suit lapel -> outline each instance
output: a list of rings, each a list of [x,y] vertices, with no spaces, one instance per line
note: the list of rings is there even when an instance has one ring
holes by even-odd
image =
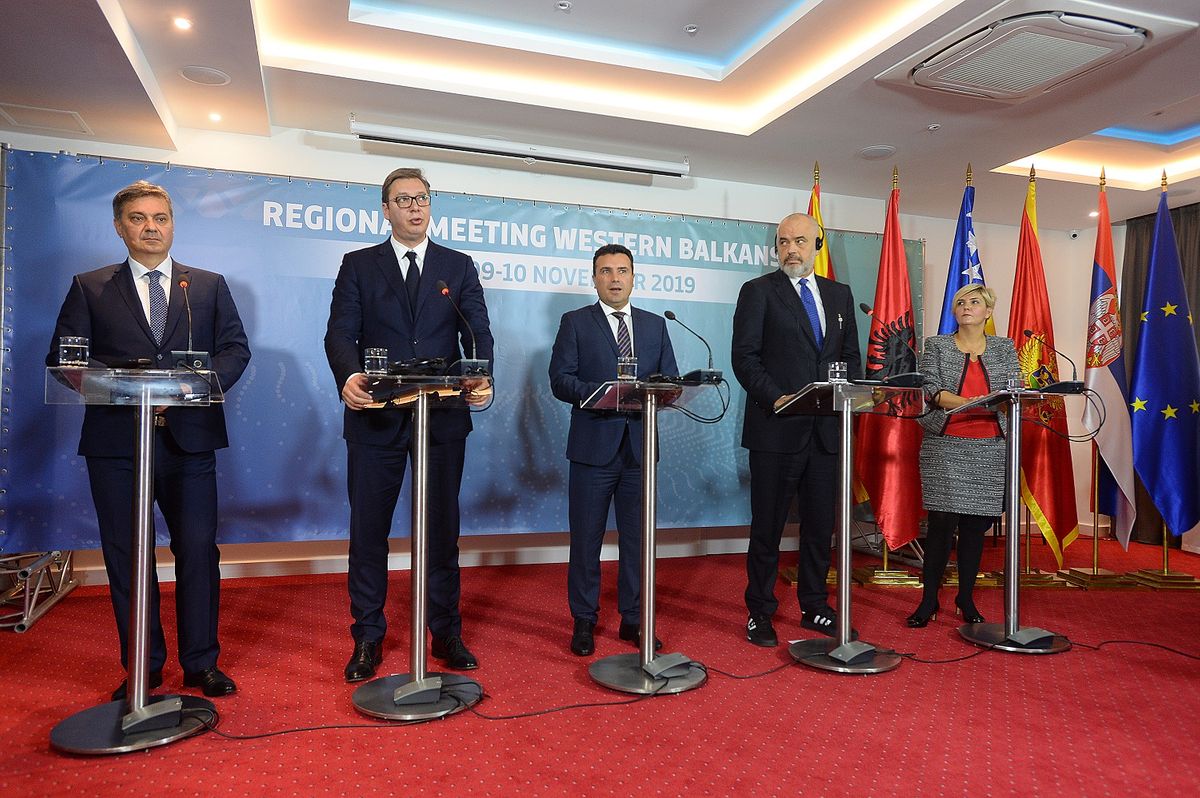
[[[421,278],[418,290],[416,309],[418,318],[426,302],[430,297],[437,294],[436,284],[440,280],[448,282],[445,263],[441,255],[439,246],[430,241],[426,249],[425,259],[421,273]]]
[[[615,360],[619,356],[619,352],[616,340],[614,336],[606,314],[602,307],[601,303],[598,302],[590,307],[592,320],[597,326],[603,340],[607,342]]]
[[[791,312],[795,319],[795,323],[802,335],[813,349],[817,350],[816,341],[805,310],[795,286],[784,271],[780,269],[775,272],[774,287],[778,296],[783,303]]]
[[[123,264],[118,267],[113,276],[113,283],[118,293],[122,298],[135,321],[152,345],[157,345],[155,341],[135,286],[133,272],[127,259]]]
[[[376,265],[382,276],[396,295],[404,313],[412,324],[414,320],[409,308],[408,297],[403,278],[394,248],[389,239],[381,244],[377,249]]]
[[[839,302],[835,302],[835,293],[839,291],[836,282],[816,276],[815,281],[820,281],[819,288],[821,292],[821,301],[825,317],[825,335],[824,340],[827,345],[830,340],[834,329],[838,330],[839,337],[843,324],[841,313],[844,306]]]

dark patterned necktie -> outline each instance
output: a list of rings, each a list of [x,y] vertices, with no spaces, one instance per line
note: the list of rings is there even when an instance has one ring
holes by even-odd
[[[617,340],[619,355],[622,358],[631,358],[633,355],[629,330],[624,319],[626,314],[623,312],[615,312],[612,314],[617,320]]]
[[[409,264],[405,278],[405,284],[409,302],[410,310],[415,318],[420,280],[420,272],[417,266],[416,260],[417,256],[415,251],[410,251],[406,252],[404,257],[408,260]]]
[[[152,270],[148,272],[149,282],[149,297],[150,327],[156,343],[161,345],[165,329],[167,310],[167,301],[165,292],[160,281],[163,274],[156,270]]]
[[[820,318],[816,304],[815,298],[808,284],[808,278],[802,278],[799,283],[800,289],[800,297],[811,326],[818,351],[822,349],[824,336],[821,327]]]

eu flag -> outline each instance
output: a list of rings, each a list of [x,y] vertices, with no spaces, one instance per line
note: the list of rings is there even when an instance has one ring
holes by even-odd
[[[1200,362],[1194,332],[1194,319],[1189,309],[1178,251],[1164,190],[1157,210],[1130,395],[1134,465],[1172,535],[1179,536],[1200,527]]]

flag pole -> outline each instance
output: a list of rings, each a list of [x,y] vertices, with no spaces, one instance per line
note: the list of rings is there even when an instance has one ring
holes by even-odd
[[[1059,576],[1076,585],[1085,589],[1098,587],[1109,588],[1130,588],[1138,585],[1124,575],[1099,567],[1099,532],[1100,500],[1099,471],[1100,447],[1093,441],[1091,449],[1092,525],[1092,566],[1089,573],[1085,568],[1069,568],[1059,571]],[[1100,193],[1106,192],[1106,179],[1105,170],[1102,165],[1099,180]],[[1114,516],[1109,516],[1110,523],[1115,522]]]
[[[1169,548],[1170,534],[1164,517],[1161,524],[1163,547],[1163,565],[1161,571],[1156,571],[1152,569],[1143,569],[1129,574],[1130,578],[1139,583],[1157,589],[1169,589],[1200,590],[1200,580],[1188,573],[1169,571]],[[1163,169],[1161,179],[1161,193],[1166,194],[1168,187],[1167,172]]]

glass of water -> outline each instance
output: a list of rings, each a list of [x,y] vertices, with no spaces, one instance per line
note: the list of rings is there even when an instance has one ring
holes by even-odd
[[[637,377],[637,368],[638,362],[636,357],[620,357],[617,362],[617,379],[635,381]]]
[[[388,349],[384,348],[366,348],[364,351],[364,373],[370,375],[386,375],[388,367]]]
[[[842,361],[830,362],[828,369],[828,382],[846,382],[848,379],[848,366],[846,362]]]
[[[77,336],[63,336],[59,338],[58,361],[60,366],[87,366],[89,359],[89,338]]]

